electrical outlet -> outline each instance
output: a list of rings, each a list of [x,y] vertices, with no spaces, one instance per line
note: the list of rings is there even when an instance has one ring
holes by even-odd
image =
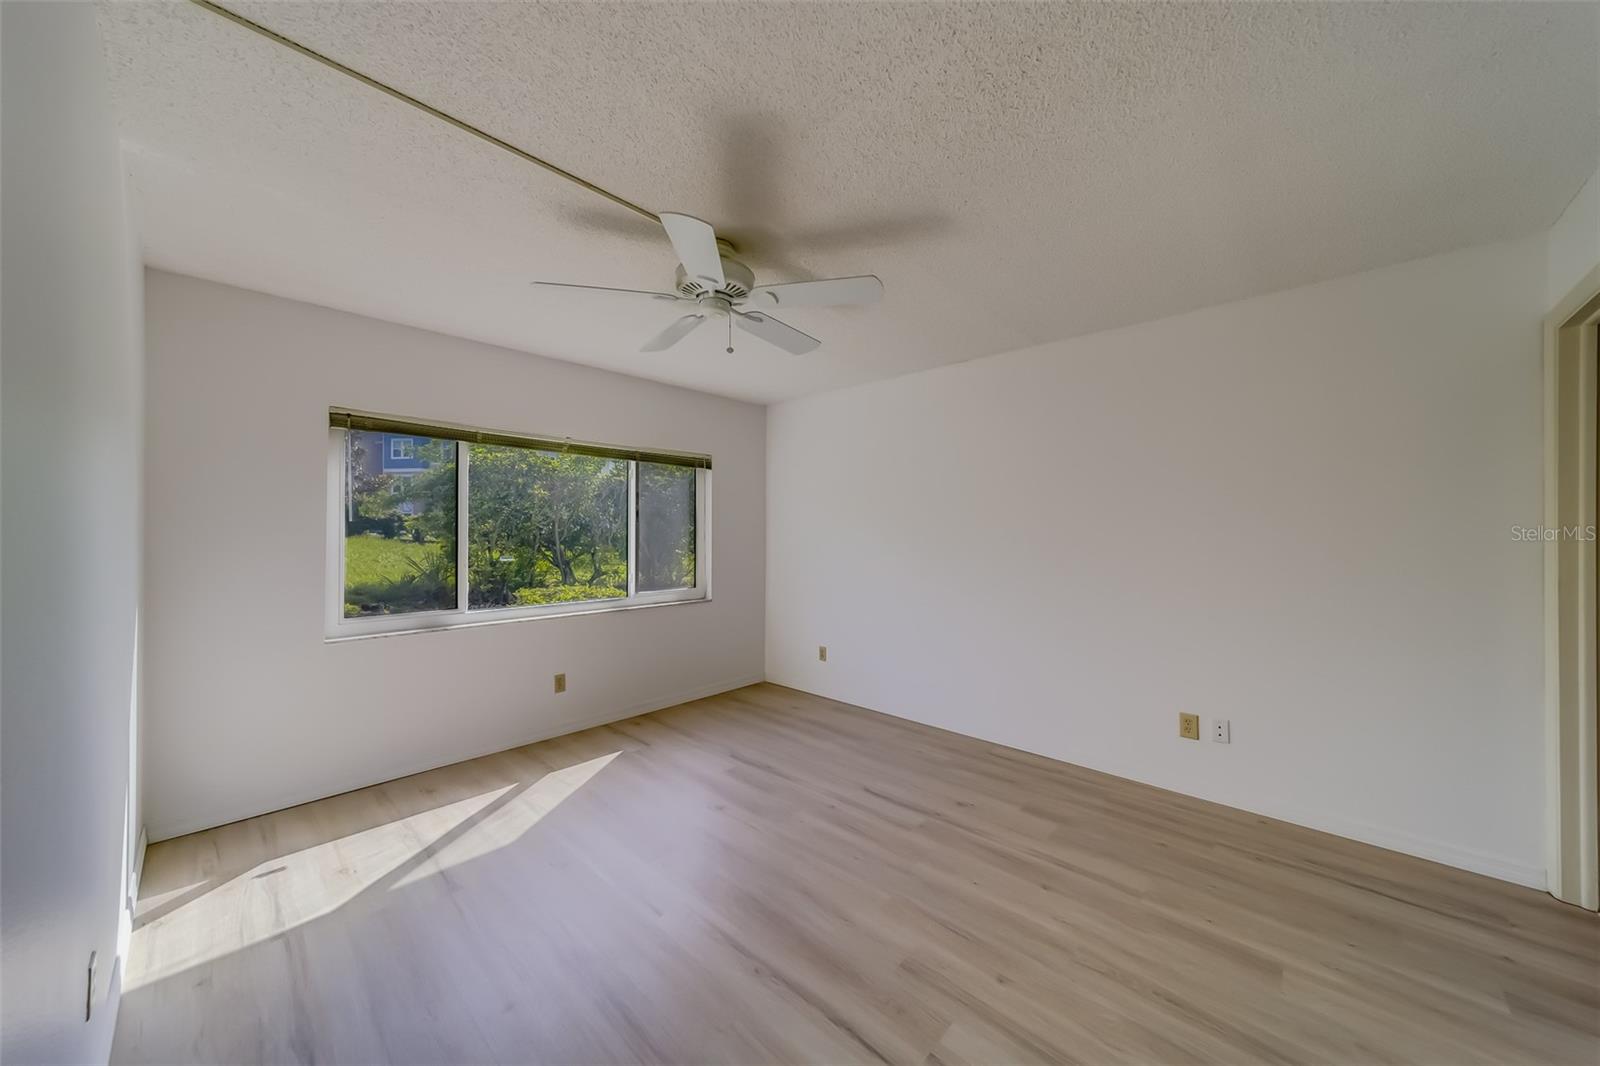
[[[1198,741],[1200,737],[1200,731],[1199,716],[1194,714],[1179,713],[1179,734],[1181,738]]]
[[[826,646],[818,646],[818,660],[826,663],[828,656],[828,650]]]
[[[554,693],[559,694],[563,693],[567,690],[566,673],[558,673],[554,675]]]
[[[1229,721],[1224,719],[1214,720],[1212,738],[1214,742],[1226,744],[1230,742],[1230,728]]]

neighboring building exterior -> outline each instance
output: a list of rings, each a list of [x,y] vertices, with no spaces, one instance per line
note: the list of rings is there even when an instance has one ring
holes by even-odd
[[[359,449],[359,466],[362,473],[369,476],[382,475],[409,477],[429,469],[431,462],[421,455],[425,447],[434,442],[433,438],[367,431],[354,431]],[[402,515],[412,515],[421,513],[425,505],[420,501],[405,499],[396,505]],[[454,442],[446,441],[447,455],[454,447]]]
[[[362,432],[360,442],[362,454],[360,462],[363,472],[370,475],[384,474],[404,476],[418,473],[429,468],[429,461],[419,456],[422,447],[430,442],[432,438],[386,433]]]

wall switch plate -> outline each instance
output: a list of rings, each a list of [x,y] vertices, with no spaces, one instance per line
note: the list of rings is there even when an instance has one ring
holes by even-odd
[[[818,646],[818,661],[827,662],[828,650],[826,646]]]
[[[1230,728],[1229,721],[1224,719],[1218,719],[1213,721],[1213,730],[1212,737],[1214,742],[1226,744],[1230,742]]]
[[[1194,714],[1179,713],[1179,734],[1181,738],[1198,741],[1200,737],[1200,731],[1199,716]]]
[[[554,692],[558,694],[565,692],[567,687],[566,680],[566,675],[563,673],[558,673],[554,675]]]

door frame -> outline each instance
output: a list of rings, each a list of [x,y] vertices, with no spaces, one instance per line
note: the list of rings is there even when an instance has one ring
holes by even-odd
[[[1597,849],[1597,824],[1600,820],[1600,792],[1597,788],[1597,674],[1596,503],[1600,458],[1597,454],[1597,424],[1600,418],[1600,267],[1595,267],[1544,320],[1545,452],[1543,524],[1545,599],[1547,797],[1547,885],[1558,899],[1592,910],[1600,909],[1600,853]]]

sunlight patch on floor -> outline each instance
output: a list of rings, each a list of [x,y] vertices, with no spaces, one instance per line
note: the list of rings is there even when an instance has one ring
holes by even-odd
[[[391,890],[400,888],[438,872],[467,862],[514,842],[595,776],[622,752],[614,752],[548,774],[496,809],[490,811],[468,831],[445,840],[445,834],[440,835],[441,846],[436,847],[429,863],[419,865],[406,872],[389,886]]]
[[[366,892],[411,883],[513,843],[608,765],[619,751],[549,773],[530,783],[517,782],[260,862],[206,891],[204,877],[139,900],[140,913],[154,915],[133,931],[123,991],[127,992],[240,950],[328,914]]]

